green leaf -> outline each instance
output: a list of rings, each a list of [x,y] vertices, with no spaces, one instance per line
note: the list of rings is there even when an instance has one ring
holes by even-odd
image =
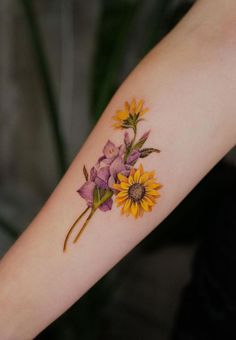
[[[152,153],[154,152],[159,153],[160,153],[160,150],[159,149],[151,148],[145,148],[139,151],[141,152],[140,157],[140,158],[144,158],[148,156]]]
[[[100,196],[100,192],[98,187],[97,186],[94,188],[93,195],[93,204],[96,205],[100,202],[101,197]]]
[[[138,150],[143,146],[147,139],[149,135],[150,131],[150,130],[146,132],[143,134],[143,135],[134,146],[133,149],[138,149]]]

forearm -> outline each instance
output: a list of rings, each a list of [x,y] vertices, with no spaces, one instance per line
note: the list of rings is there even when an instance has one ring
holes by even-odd
[[[162,221],[169,214],[200,180],[225,154],[235,144],[236,128],[236,103],[235,99],[236,87],[236,75],[234,64],[236,53],[230,28],[236,30],[230,8],[213,11],[207,25],[205,25],[206,12],[213,2],[201,0],[181,24],[148,55],[130,75],[110,102],[100,120],[63,178],[41,211],[3,259],[0,268],[0,309],[5,311],[0,315],[0,339],[31,339],[68,308]],[[161,153],[153,152],[148,157],[137,160],[136,168],[141,162],[146,171],[156,170],[157,181],[163,185],[158,191],[161,196],[156,198],[151,212],[144,213],[142,217],[136,219],[132,216],[120,215],[123,206],[117,207],[114,201],[111,210],[105,212],[97,209],[80,238],[74,245],[73,241],[83,223],[79,221],[77,227],[73,230],[66,244],[64,242],[69,228],[88,204],[76,191],[86,182],[83,176],[83,165],[91,169],[103,152],[104,145],[110,140],[117,146],[123,143],[124,130],[113,130],[112,125],[114,115],[117,109],[122,108],[125,101],[133,98],[145,100],[145,104],[149,109],[138,126],[138,137],[151,128],[151,132],[144,146],[160,149]],[[213,34],[212,29],[219,27],[220,22],[222,29],[219,34]],[[228,6],[235,6],[232,1],[227,1]],[[230,18],[231,28],[225,18]]]

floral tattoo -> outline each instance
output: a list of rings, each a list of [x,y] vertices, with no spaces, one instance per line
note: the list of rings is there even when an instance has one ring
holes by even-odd
[[[78,232],[73,242],[76,243],[97,209],[101,211],[106,212],[112,209],[114,196],[117,207],[121,207],[121,214],[130,215],[136,218],[141,217],[146,212],[150,212],[155,204],[160,195],[158,190],[163,186],[155,179],[155,171],[145,171],[141,162],[136,168],[135,166],[138,160],[146,157],[153,153],[159,153],[161,150],[150,147],[143,147],[150,133],[150,130],[146,132],[138,139],[137,132],[138,124],[145,119],[143,117],[148,110],[144,105],[144,101],[140,100],[136,103],[136,99],[132,99],[131,103],[125,102],[123,110],[117,110],[113,117],[114,121],[113,128],[120,130],[125,130],[123,144],[116,146],[112,141],[108,140],[103,149],[103,153],[98,159],[96,164],[91,168],[89,173],[84,165],[83,172],[85,178],[85,182],[77,191],[82,198],[86,201],[86,208],[75,221],[67,233],[64,243],[63,251],[66,251],[68,241],[78,222],[88,213],[87,217],[81,228]]]

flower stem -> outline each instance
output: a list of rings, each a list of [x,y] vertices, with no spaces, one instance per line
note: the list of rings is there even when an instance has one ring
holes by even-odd
[[[64,253],[66,251],[67,243],[72,232],[78,222],[86,213],[90,208],[89,206],[88,206],[75,221],[69,230],[66,236],[64,243],[63,249]]]
[[[132,127],[134,134],[133,138],[129,147],[129,149],[127,149],[124,157],[124,163],[126,163],[128,158],[128,157],[132,151],[133,149],[133,147],[135,143],[137,132],[137,125],[133,125]]]
[[[134,145],[136,139],[137,129],[137,125],[134,125],[133,129],[134,133],[134,137],[133,137],[131,149],[132,149],[132,148]]]
[[[85,229],[88,223],[94,214],[97,209],[110,198],[112,197],[113,193],[113,191],[109,190],[107,190],[103,197],[97,202],[94,202],[94,204],[89,215],[85,221],[82,227],[75,238],[73,242],[74,243],[76,243],[81,235],[82,233]]]
[[[89,221],[93,215],[95,213],[96,209],[92,209],[90,213],[82,227],[75,238],[73,242],[74,243],[76,243],[81,235],[82,233],[85,229]]]

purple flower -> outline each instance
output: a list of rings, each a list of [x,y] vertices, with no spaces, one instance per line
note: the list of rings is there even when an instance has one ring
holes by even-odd
[[[124,134],[124,141],[126,148],[130,146],[131,143],[129,133],[126,131]]]
[[[129,155],[127,159],[127,164],[131,165],[135,165],[134,164],[138,159],[140,156],[140,151],[138,150],[133,150]]]
[[[123,160],[124,159],[119,156],[115,158],[115,160],[111,163],[110,167],[110,171],[111,177],[112,175],[115,180],[116,178],[118,173],[124,171],[122,170],[126,170],[125,165],[123,161]]]
[[[124,156],[125,150],[126,149],[124,144],[123,144],[119,146],[119,156],[122,157]]]
[[[94,181],[97,175],[97,169],[94,167],[92,167],[90,171],[90,180],[93,181]]]
[[[140,154],[138,150],[133,150],[129,156],[125,165],[124,162],[124,155],[126,148],[125,144],[123,144],[118,147],[114,146],[116,145],[109,140],[108,140],[103,149],[103,154],[98,160],[95,166],[91,168],[89,180],[84,184],[81,187],[78,191],[81,197],[85,199],[89,207],[93,207],[94,192],[95,188],[100,189],[104,194],[104,190],[109,189],[114,190],[112,185],[118,181],[117,175],[120,173],[124,174],[125,176],[129,176],[131,165],[139,158]],[[107,211],[112,208],[113,200],[114,199],[110,198],[98,207],[103,211]],[[129,135],[126,133],[125,140],[126,138],[126,143],[130,143]]]
[[[103,204],[99,206],[99,209],[104,212],[109,211],[107,210],[111,210],[113,202],[112,198],[109,198],[108,200],[103,203]]]
[[[119,150],[120,149],[116,147],[114,143],[113,143],[109,140],[108,140],[103,149],[103,153],[106,158],[109,159],[113,159],[118,156]]]
[[[80,187],[77,191],[83,199],[85,199],[89,207],[90,205],[90,208],[93,204],[93,192],[95,188],[95,183],[91,181],[88,181]]]
[[[113,176],[110,176],[108,182],[108,187],[112,189],[113,191],[113,185],[115,182],[115,180]]]
[[[98,169],[94,167],[91,168],[90,173],[90,180],[85,182],[80,188],[77,192],[79,193],[82,198],[86,200],[88,206],[92,207],[94,202],[93,203],[94,197],[94,192],[95,188],[102,189],[107,189],[109,188],[108,184],[110,177],[111,179],[110,173],[109,166],[105,166]],[[104,212],[110,210],[112,207],[113,202],[112,198],[109,198],[109,199],[99,206],[99,209]]]
[[[108,140],[103,149],[103,155],[100,157],[99,158],[96,164],[97,169],[99,167],[101,162],[105,163],[106,165],[110,165],[113,161],[119,154],[120,150],[120,148],[116,147],[114,143],[113,143],[109,140]]]
[[[108,189],[108,182],[110,175],[110,173],[109,166],[107,166],[100,168],[97,172],[97,174],[94,180],[95,184],[100,188],[106,189],[107,187]]]

